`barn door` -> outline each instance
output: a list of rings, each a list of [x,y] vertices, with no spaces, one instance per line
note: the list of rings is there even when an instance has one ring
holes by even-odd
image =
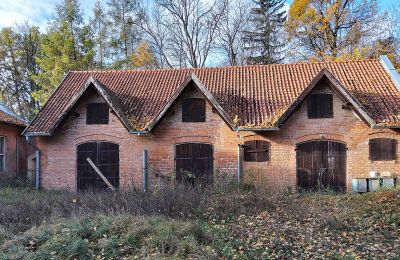
[[[177,144],[175,154],[176,176],[177,182],[189,184],[193,186],[202,185],[207,185],[213,182],[212,168],[213,164],[212,159],[212,147],[210,144],[198,143],[186,143],[182,144]]]
[[[299,189],[312,191],[320,189],[329,188],[338,191],[345,191],[346,187],[346,145],[342,143],[331,141],[311,141],[297,145],[297,177]]]
[[[79,191],[93,189],[93,190],[106,189],[107,186],[98,174],[94,170],[87,161],[86,158],[89,157],[113,186],[118,189],[119,183],[119,147],[117,144],[106,142],[89,142],[78,145],[77,150],[77,186]]]

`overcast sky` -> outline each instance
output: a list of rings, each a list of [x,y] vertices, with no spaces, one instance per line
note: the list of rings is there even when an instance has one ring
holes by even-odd
[[[25,21],[29,21],[32,24],[39,26],[43,31],[46,27],[47,21],[51,16],[54,12],[57,1],[55,0],[0,0],[0,28],[10,26],[16,23],[20,23]],[[94,4],[97,0],[80,0],[82,11],[83,9],[86,17],[92,13],[92,9]],[[396,4],[400,3],[400,0],[378,0],[382,7],[388,9]],[[108,0],[99,0],[105,4]],[[288,4],[293,0],[287,0]]]

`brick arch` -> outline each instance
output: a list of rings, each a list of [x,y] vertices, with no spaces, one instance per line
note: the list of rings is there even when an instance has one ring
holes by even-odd
[[[316,134],[311,134],[302,136],[295,139],[295,143],[297,144],[302,143],[309,141],[324,140],[328,140],[340,142],[346,144],[347,142],[347,141],[343,135],[328,133],[320,133]],[[325,136],[324,137],[322,140],[321,135]]]
[[[76,145],[77,145],[88,142],[95,141],[102,141],[114,143],[120,145],[121,145],[120,141],[121,139],[117,137],[112,135],[102,134],[88,134],[90,135],[80,136],[74,139],[75,146]]]
[[[215,142],[215,138],[214,138],[210,136],[180,136],[182,137],[178,137],[172,138],[174,144],[183,143],[195,142],[202,143],[207,143],[212,144]]]

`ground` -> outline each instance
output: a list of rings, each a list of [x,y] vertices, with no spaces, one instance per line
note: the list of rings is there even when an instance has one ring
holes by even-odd
[[[46,191],[37,192],[27,187],[4,187],[0,189],[0,259],[163,259],[222,259],[315,258],[364,259],[373,258],[400,259],[400,190],[385,190],[361,195],[355,194],[334,194],[327,192],[304,194],[289,192],[272,193],[241,186],[209,191],[197,191],[182,187],[175,189],[160,189],[144,194],[139,192],[119,193],[106,192],[77,194],[64,192]]]

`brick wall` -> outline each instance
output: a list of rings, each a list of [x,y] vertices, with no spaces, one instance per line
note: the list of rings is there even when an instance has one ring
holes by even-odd
[[[174,144],[186,142],[204,142],[213,144],[214,170],[231,178],[235,178],[237,167],[237,145],[249,140],[260,139],[269,141],[271,145],[270,158],[269,162],[243,162],[243,172],[244,178],[253,181],[258,185],[270,188],[296,187],[296,143],[312,140],[318,140],[322,137],[328,140],[334,140],[346,143],[348,149],[347,154],[347,185],[349,190],[352,177],[367,177],[369,171],[373,170],[400,173],[399,160],[386,162],[371,162],[368,158],[368,139],[382,136],[399,139],[398,132],[388,129],[382,130],[369,128],[353,111],[342,108],[343,103],[338,96],[334,95],[333,104],[334,118],[324,119],[308,119],[306,101],[298,108],[279,131],[272,131],[260,133],[252,132],[236,132],[231,130],[208,103],[206,109],[206,123],[181,123],[181,103],[179,99],[150,135],[130,135],[116,117],[110,112],[110,123],[106,125],[86,125],[86,103],[101,100],[95,92],[88,92],[81,99],[78,105],[73,110],[77,113],[71,113],[67,120],[52,137],[38,137],[38,145],[42,151],[41,166],[41,180],[44,188],[53,189],[65,189],[76,190],[76,146],[81,143],[89,141],[107,141],[119,144],[120,150],[120,187],[124,190],[128,190],[134,187],[141,188],[142,182],[142,152],[145,148],[149,154],[150,178],[152,183],[161,176],[171,176],[174,172]],[[187,89],[182,96],[200,96],[195,89]],[[320,92],[333,92],[328,86],[322,85],[313,90]]]
[[[28,154],[34,152],[30,148],[26,143],[23,136],[21,136],[22,130],[23,132],[23,127],[2,123],[0,123],[0,136],[5,137],[5,170],[0,172],[0,178],[7,177],[13,177],[17,176],[22,177],[26,176],[27,170],[27,158]]]

